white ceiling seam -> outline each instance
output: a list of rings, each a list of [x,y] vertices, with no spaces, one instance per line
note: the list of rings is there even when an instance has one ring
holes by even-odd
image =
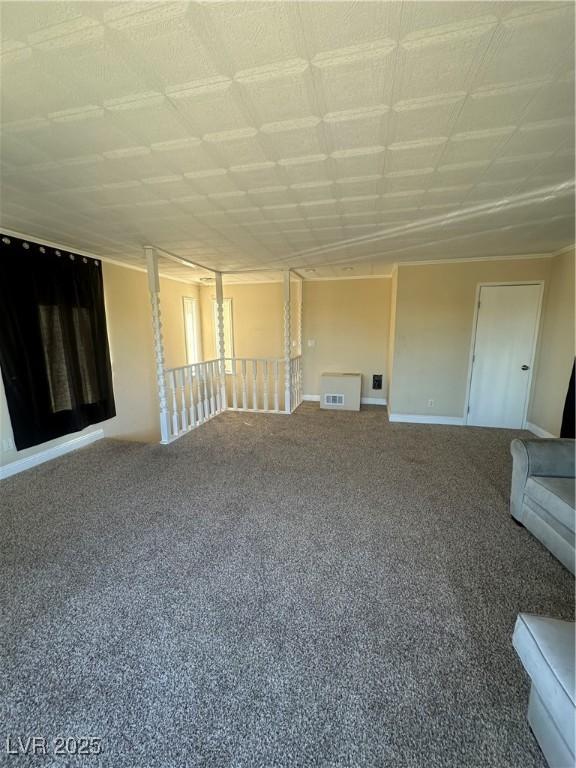
[[[82,232],[102,250],[113,248],[130,263],[142,242],[180,243],[183,250],[202,248],[204,262],[217,269],[255,263],[271,269],[305,250],[332,247],[335,242],[349,241],[340,253],[369,264],[386,256],[353,244],[360,230],[370,237],[392,219],[415,225],[434,214],[444,215],[570,181],[574,175],[573,115],[574,7],[565,3],[350,3],[166,3],[156,9],[136,3],[31,3],[2,5],[2,135],[4,223],[16,222],[54,233]],[[479,246],[489,255],[551,250],[573,239],[573,221],[547,202],[548,218],[530,215],[511,240],[503,220],[487,213],[469,220],[461,252],[475,258]],[[407,229],[387,241],[401,255],[421,246]],[[489,234],[501,228],[501,241]]]

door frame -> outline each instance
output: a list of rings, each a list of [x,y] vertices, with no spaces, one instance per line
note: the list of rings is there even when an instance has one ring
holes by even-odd
[[[526,397],[523,410],[522,421],[522,429],[526,428],[528,405],[529,405],[537,346],[539,341],[545,280],[541,279],[534,280],[496,281],[478,283],[476,287],[472,330],[469,354],[466,394],[463,425],[468,425],[470,397],[471,391],[474,354],[476,343],[481,288],[486,287],[540,285],[535,331],[531,352],[529,377]]]

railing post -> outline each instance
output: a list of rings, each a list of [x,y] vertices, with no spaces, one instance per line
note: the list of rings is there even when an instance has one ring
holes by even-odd
[[[224,310],[223,289],[222,272],[215,272],[216,304],[217,304],[216,321],[217,325],[216,330],[216,355],[219,361],[220,380],[221,390],[221,402],[222,410],[227,410],[226,364],[225,359],[226,355],[225,344],[224,321]]]
[[[284,377],[285,383],[285,394],[284,409],[287,414],[291,414],[291,312],[290,289],[290,270],[284,270],[284,303],[283,307],[284,323],[284,355],[285,373]]]
[[[157,255],[153,247],[144,246],[152,313],[153,335],[158,393],[159,397],[161,443],[168,443],[170,435],[166,391],[164,353],[160,304],[160,288]]]

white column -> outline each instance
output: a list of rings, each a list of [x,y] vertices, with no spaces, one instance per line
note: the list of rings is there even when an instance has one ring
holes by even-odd
[[[224,310],[223,289],[222,272],[215,272],[216,301],[217,306],[216,321],[216,355],[219,361],[221,397],[222,410],[226,410],[227,406],[226,383],[226,368],[225,359],[226,355],[225,344],[224,321]]]
[[[290,270],[284,270],[284,303],[283,307],[284,321],[284,351],[285,377],[285,412],[291,414],[291,315],[290,292]]]
[[[164,352],[160,304],[160,290],[157,255],[155,250],[150,246],[144,246],[147,268],[149,289],[152,311],[153,335],[158,393],[159,397],[161,443],[168,443],[170,437],[164,366]]]
[[[297,291],[298,303],[296,311],[297,312],[296,323],[296,355],[302,355],[303,313],[303,279],[298,275],[292,273],[292,277],[298,289]]]

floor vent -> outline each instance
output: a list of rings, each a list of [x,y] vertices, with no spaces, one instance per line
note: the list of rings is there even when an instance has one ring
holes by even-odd
[[[344,394],[325,394],[324,401],[326,405],[344,405]]]

